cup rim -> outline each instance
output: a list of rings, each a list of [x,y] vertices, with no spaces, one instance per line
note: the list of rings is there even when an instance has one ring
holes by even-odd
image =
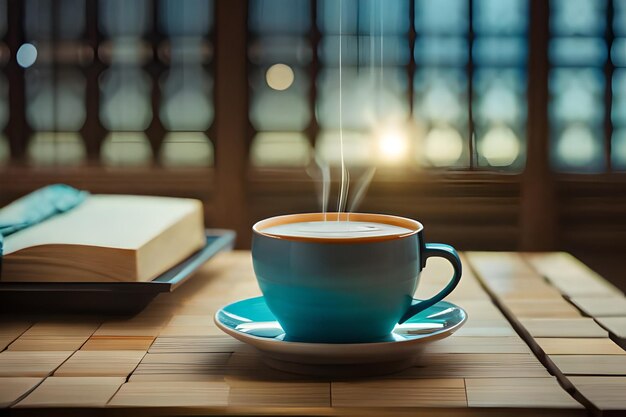
[[[262,236],[279,240],[295,241],[317,243],[360,243],[384,241],[402,239],[420,233],[423,229],[423,225],[419,222],[415,220],[403,217],[385,214],[365,213],[328,212],[326,213],[317,212],[313,213],[306,213],[290,214],[271,217],[257,222],[252,227],[253,232]],[[332,220],[343,221],[348,219],[358,221],[366,221],[378,223],[382,223],[411,229],[411,231],[403,234],[367,237],[335,237],[331,238],[327,237],[283,236],[264,232],[263,230],[270,227],[297,222]]]

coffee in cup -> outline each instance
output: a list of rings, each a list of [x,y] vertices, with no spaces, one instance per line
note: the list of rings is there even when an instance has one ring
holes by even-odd
[[[449,245],[424,243],[422,225],[414,220],[390,215],[352,213],[310,213],[274,217],[256,223],[253,227],[252,255],[255,274],[268,306],[283,328],[290,340],[325,343],[344,343],[373,342],[387,338],[397,323],[401,323],[441,300],[453,290],[460,280],[462,267],[457,252]],[[427,300],[416,300],[412,297],[418,285],[420,272],[428,258],[433,256],[445,257],[452,264],[454,272],[449,284],[435,296]]]

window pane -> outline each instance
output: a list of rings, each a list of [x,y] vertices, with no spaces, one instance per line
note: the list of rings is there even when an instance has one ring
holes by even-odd
[[[106,35],[110,37],[128,36],[133,37],[141,36],[151,28],[152,16],[151,2],[148,0],[99,0],[99,22],[100,30]]]
[[[626,36],[626,0],[613,0],[614,10],[613,30],[616,36]]]
[[[149,75],[137,67],[121,66],[114,66],[101,75],[100,83],[101,97],[100,118],[104,126],[110,130],[142,131],[147,128],[152,118],[152,113],[150,96],[152,87]]]
[[[250,31],[256,34],[262,35],[266,33],[283,34],[305,34],[309,31],[310,25],[310,8],[308,0],[249,0],[249,22],[248,26]]]
[[[147,136],[141,132],[113,132],[106,137],[101,147],[101,158],[104,165],[109,166],[147,166],[151,164],[152,160],[152,151]]]
[[[476,37],[473,48],[473,59],[478,65],[499,66],[522,66],[526,64],[527,54],[527,39],[523,37],[512,37],[508,38],[500,37]]]
[[[24,26],[27,38],[40,40],[53,39],[71,39],[80,37],[84,31],[85,27],[86,9],[85,0],[58,0],[54,1],[46,0],[25,0],[25,13]]]
[[[38,132],[31,137],[28,143],[27,153],[29,164],[37,166],[52,166],[56,165],[71,166],[79,165],[85,162],[86,156],[86,152],[82,138],[79,134],[66,132]]]
[[[180,36],[199,37],[206,35],[212,29],[213,17],[213,1],[209,0],[159,0],[159,21],[160,29],[169,36],[176,37]]]
[[[341,36],[342,46],[342,64],[348,66],[367,66],[371,67],[383,65],[408,65],[410,54],[408,39],[394,36],[384,36],[381,47],[381,37],[361,36]],[[339,66],[339,36],[324,36],[321,42],[319,56],[324,65],[335,66]]]
[[[318,0],[318,25],[323,34],[334,35],[339,34],[339,23],[340,5],[342,18],[341,33],[350,35],[361,34],[404,34],[408,32],[409,26],[409,0],[343,0],[339,2],[335,0]]]
[[[437,1],[427,0],[415,0],[415,27],[417,32],[429,35],[464,35],[468,32],[469,26],[468,0],[441,0]]]
[[[372,136],[363,132],[346,129],[343,133],[344,159],[346,165],[350,167],[357,166],[371,166],[375,160],[375,145]],[[334,129],[329,129],[322,132],[317,138],[315,150],[317,157],[331,165],[340,165],[340,140],[339,131]]]
[[[473,27],[476,32],[487,35],[495,35],[506,36],[523,34],[527,32],[528,18],[528,0],[474,0],[474,14]]]
[[[342,75],[343,97],[343,125],[345,129],[369,131],[376,128],[381,122],[391,123],[406,120],[409,114],[408,104],[406,96],[407,82],[406,70],[402,68],[385,68],[382,86],[378,71],[373,74],[369,71],[352,68],[343,68]],[[329,68],[321,71],[318,78],[318,93],[317,114],[320,125],[324,128],[339,128],[339,70]]]
[[[196,132],[175,132],[166,135],[160,149],[159,159],[161,164],[168,167],[199,167],[212,166],[214,161],[214,152],[213,145],[209,139],[204,133]]]
[[[251,149],[251,162],[253,166],[260,167],[302,167],[308,165],[311,155],[311,148],[308,140],[303,134],[296,132],[265,132],[255,135]]]
[[[551,154],[552,165],[559,171],[578,172],[599,172],[605,170],[603,121],[605,116],[604,95],[605,82],[603,70],[608,56],[608,47],[603,37],[606,24],[606,0],[551,0],[551,30],[553,38],[550,42],[549,56],[552,66],[549,79],[550,100],[549,107]]]
[[[309,99],[310,82],[308,65],[311,61],[313,52],[307,36],[311,26],[311,3],[307,0],[254,0],[249,3],[249,29],[253,37],[248,47],[248,56],[251,64],[249,72],[250,91],[249,118],[252,125],[257,132],[253,137],[250,152],[250,163],[256,167],[289,166],[303,166],[307,164],[310,156],[310,144],[306,136],[302,133],[309,125],[312,117]]]
[[[550,41],[550,60],[564,66],[579,66],[594,65],[601,66],[607,57],[607,49],[606,42],[601,38],[561,38]]]
[[[212,102],[212,80],[199,63],[195,65],[175,65],[163,77],[160,117],[166,129],[177,131],[206,131],[212,123],[214,114]]]
[[[551,10],[550,21],[552,33],[563,35],[602,35],[606,27],[605,22],[606,0],[551,0]]]
[[[50,67],[43,69],[32,68],[26,70],[25,78],[27,103],[26,108],[27,121],[33,130],[48,131],[58,130],[63,131],[79,131],[84,123],[86,115],[85,106],[85,79],[79,71],[61,70],[54,73]]]

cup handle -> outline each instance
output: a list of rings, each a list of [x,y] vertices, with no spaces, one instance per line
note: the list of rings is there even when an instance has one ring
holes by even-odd
[[[426,300],[413,300],[411,305],[407,311],[402,317],[398,323],[402,324],[410,318],[440,301],[452,292],[459,283],[462,273],[462,265],[457,252],[452,246],[446,244],[434,243],[426,243],[424,247],[423,259],[424,265],[428,257],[441,257],[449,261],[452,265],[454,270],[453,275],[447,286],[434,296]]]

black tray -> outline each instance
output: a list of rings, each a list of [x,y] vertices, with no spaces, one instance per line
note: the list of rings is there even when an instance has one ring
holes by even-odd
[[[90,282],[68,283],[28,282],[0,282],[0,313],[39,313],[44,312],[51,313],[114,314],[125,315],[134,314],[140,311],[155,297],[160,293],[173,291],[192,276],[193,272],[219,252],[233,249],[236,232],[219,229],[206,229],[206,246],[192,255],[184,261],[149,282]]]

